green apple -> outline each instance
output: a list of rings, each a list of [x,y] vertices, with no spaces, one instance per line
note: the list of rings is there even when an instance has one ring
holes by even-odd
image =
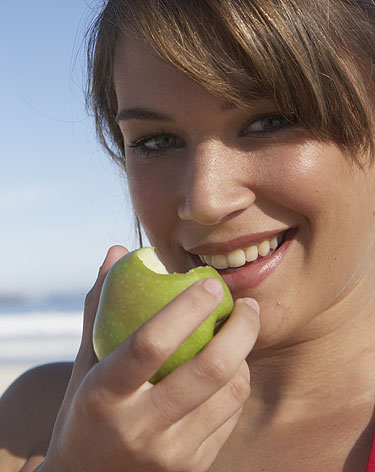
[[[221,281],[224,291],[224,297],[222,303],[182,344],[150,380],[154,384],[174,369],[198,353],[214,336],[215,328],[223,323],[233,309],[234,304],[230,291],[219,274],[212,266],[199,266],[186,273],[175,273],[169,274],[152,247],[145,247],[127,254],[114,265],[106,276],[101,293],[93,331],[93,342],[94,350],[99,360],[111,353],[114,349],[135,332],[148,320],[163,308],[173,299],[198,280],[213,277],[217,278]]]

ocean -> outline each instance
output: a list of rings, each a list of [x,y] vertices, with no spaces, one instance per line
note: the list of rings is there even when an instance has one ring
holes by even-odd
[[[0,300],[0,388],[6,384],[25,370],[46,363],[61,361],[73,361],[79,348],[82,330],[84,295],[77,295],[52,296],[47,298],[30,300],[22,299],[10,300]]]

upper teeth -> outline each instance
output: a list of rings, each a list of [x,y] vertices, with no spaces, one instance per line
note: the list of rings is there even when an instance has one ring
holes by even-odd
[[[202,262],[212,266],[217,269],[225,269],[229,267],[235,268],[243,266],[247,262],[252,262],[257,260],[258,256],[264,257],[277,248],[283,239],[283,234],[273,236],[270,240],[265,240],[259,244],[251,246],[243,250],[239,249],[234,250],[227,254],[209,255],[201,255],[199,256]]]

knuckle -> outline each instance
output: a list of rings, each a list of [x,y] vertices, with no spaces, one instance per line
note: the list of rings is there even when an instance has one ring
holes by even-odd
[[[248,399],[251,392],[250,384],[244,376],[240,374],[237,374],[231,379],[230,384],[230,391],[232,396],[238,403],[242,404]]]
[[[157,459],[156,457],[156,462],[160,470],[166,471],[172,471],[176,470],[176,462],[172,457],[168,455],[167,451],[164,450],[159,453]]]
[[[125,450],[128,457],[135,460],[141,455],[147,441],[144,436],[143,431],[141,433],[139,426],[133,422],[130,426],[130,424],[125,428],[121,428],[121,440],[120,442],[123,453]]]
[[[169,425],[179,420],[182,415],[178,405],[184,404],[184,399],[186,396],[186,390],[184,386],[181,382],[160,382],[157,387],[151,391],[151,399],[154,409],[157,413],[159,423]]]
[[[93,287],[87,294],[85,298],[84,305],[84,307],[85,311],[90,310],[92,307],[94,303],[95,298],[96,300],[95,288]]]
[[[150,333],[148,329],[143,328],[137,332],[131,337],[130,344],[130,348],[132,353],[134,357],[143,363],[162,361],[169,357],[168,348],[164,342],[163,342],[162,338],[153,333]]]
[[[210,310],[212,307],[212,312],[214,309],[214,305],[218,304],[218,301],[212,296],[208,296],[208,292],[200,285],[194,284],[187,291],[188,296],[189,310],[196,312],[202,312],[202,309]]]
[[[100,420],[111,415],[111,410],[114,405],[113,401],[113,397],[110,391],[103,385],[101,380],[102,372],[97,363],[85,376],[77,389],[74,399],[74,406],[75,410],[85,417],[89,417],[93,419]]]
[[[155,411],[157,411],[158,417],[159,422],[164,423],[170,424],[173,420],[174,416],[175,404],[175,398],[170,390],[166,387],[163,382],[158,385],[158,389],[153,390],[151,397]],[[157,390],[157,398],[152,394]]]
[[[228,368],[223,358],[219,355],[215,356],[211,355],[212,356],[197,357],[197,370],[199,377],[202,377],[213,383],[221,385],[226,383],[228,379]]]
[[[186,472],[190,470],[188,465],[189,461],[186,455],[186,448],[182,444],[180,448],[180,446],[177,441],[163,441],[162,447],[158,447],[155,461],[159,469],[166,472]]]
[[[95,388],[90,388],[84,385],[80,387],[75,398],[74,405],[75,412],[76,412],[81,416],[92,418],[102,418],[105,414],[106,407],[107,403],[103,397],[102,393],[99,389]]]

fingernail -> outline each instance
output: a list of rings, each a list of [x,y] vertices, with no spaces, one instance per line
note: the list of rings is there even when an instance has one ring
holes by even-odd
[[[260,313],[260,308],[258,303],[255,299],[249,298],[245,298],[244,301],[247,304],[259,315]]]
[[[219,280],[214,278],[210,278],[203,280],[201,284],[204,289],[210,293],[215,296],[219,296],[223,293],[223,289],[221,284]]]

